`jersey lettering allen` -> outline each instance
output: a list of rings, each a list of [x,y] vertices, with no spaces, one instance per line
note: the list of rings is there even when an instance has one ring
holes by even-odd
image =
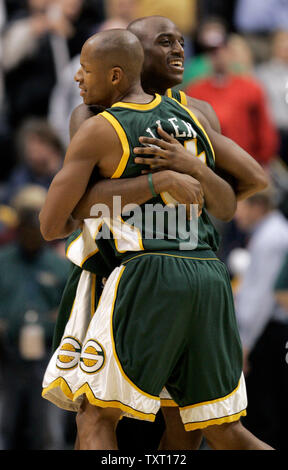
[[[105,253],[107,259],[115,258],[119,260],[134,252],[149,251],[190,250],[210,250],[217,251],[219,243],[219,237],[204,206],[200,217],[194,212],[191,220],[187,219],[184,207],[179,206],[169,193],[162,193],[139,207],[141,212],[134,210],[124,214],[116,219],[105,219],[99,230],[95,230],[97,222],[89,219],[86,225],[86,235],[80,235],[68,245],[67,256],[71,261],[85,269],[95,272],[95,267],[99,254]],[[160,125],[164,131],[172,135],[191,153],[191,158],[198,158],[214,171],[215,165],[215,155],[207,134],[193,113],[181,103],[186,103],[186,95],[182,92],[167,91],[169,96],[161,96],[157,94],[152,102],[145,104],[118,102],[101,114],[114,128],[122,145],[123,154],[112,178],[127,178],[139,176],[147,166],[136,164],[134,160],[137,155],[133,153],[134,148],[139,146],[139,136],[157,137],[157,129]],[[87,242],[87,232],[96,242],[98,250],[89,254],[79,246]]]

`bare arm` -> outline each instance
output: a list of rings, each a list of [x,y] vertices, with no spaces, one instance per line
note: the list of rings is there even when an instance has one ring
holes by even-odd
[[[70,141],[76,133],[80,127],[82,123],[91,117],[94,116],[103,111],[103,108],[100,106],[88,106],[84,104],[80,104],[73,110],[70,119],[69,125]]]
[[[137,176],[139,177],[111,180],[103,180],[98,182],[85,193],[73,211],[72,215],[76,219],[85,219],[91,217],[91,208],[96,204],[104,204],[108,206],[110,212],[113,216],[117,216],[113,202],[113,197],[117,194],[119,206],[122,212],[127,204],[143,204],[153,197],[149,185],[147,175]],[[165,170],[157,173],[153,173],[152,177],[155,190],[157,194],[164,192],[169,191],[170,195],[181,203],[186,205],[189,213],[190,204],[198,204],[201,209],[204,202],[204,193],[201,184],[195,178],[169,170]]]
[[[139,176],[134,178],[116,179],[111,180],[107,179],[98,182],[88,188],[85,193],[72,212],[73,218],[79,220],[91,217],[90,213],[92,207],[96,204],[106,204],[111,212],[113,209],[113,196],[120,196],[121,210],[128,204],[136,204],[140,205],[151,199],[152,195],[149,186],[147,176]],[[181,203],[186,205],[193,204],[198,204],[201,209],[204,203],[203,196],[203,191],[200,183],[195,178],[184,178],[184,175],[181,176],[172,171],[165,171],[153,175],[153,183],[157,193],[169,191],[171,195]],[[88,107],[83,103],[73,110],[70,120],[70,138],[72,139],[83,122],[103,110],[101,107],[95,106]],[[186,190],[180,191],[185,185]]]
[[[190,108],[196,108],[205,116],[209,123],[212,129],[214,129],[216,132],[221,133],[221,126],[218,118],[212,106],[207,102],[188,96],[186,96],[187,100],[187,106]]]
[[[230,184],[234,190],[237,200],[242,200],[263,189],[267,186],[267,179],[263,169],[256,161],[256,160],[231,140],[226,138],[230,143],[229,154],[216,151],[216,172],[219,176]],[[138,177],[128,180],[106,180],[97,183],[87,191],[76,208],[74,215],[78,218],[87,218],[90,214],[90,209],[93,204],[104,201],[109,205],[111,200],[111,195],[115,194],[120,195],[124,205],[130,203],[140,204],[149,200],[151,195],[147,187],[147,178]],[[71,139],[83,121],[101,110],[96,107],[89,108],[83,104],[75,109],[71,117],[70,126],[70,134]],[[220,132],[220,126],[219,121],[212,107],[208,103],[188,97],[188,105],[193,105],[203,112],[213,130]]]
[[[238,201],[246,199],[252,195],[266,188],[268,184],[268,180],[265,172],[258,162],[242,148],[229,138],[225,137],[227,144],[229,141],[230,153],[215,152],[216,156],[216,172],[222,177],[229,181],[235,191]]]
[[[229,155],[223,154],[216,151],[216,173],[228,182],[233,188],[238,200],[242,200],[247,198],[259,191],[263,190],[267,185],[267,179],[263,169],[252,156],[251,156],[234,142],[230,139],[231,149],[231,154]],[[219,120],[212,106],[208,103],[202,100],[187,96],[187,106],[196,109],[202,113],[208,121],[212,129],[221,134],[221,128]]]
[[[162,140],[153,138],[141,137],[140,142],[144,144],[151,144],[157,147],[139,147],[133,150],[135,153],[141,155],[155,155],[152,158],[142,157],[135,158],[135,162],[141,164],[148,164],[152,170],[169,169],[190,175],[200,182],[204,192],[205,204],[207,210],[218,219],[226,221],[231,220],[234,215],[236,208],[236,196],[231,186],[201,161],[184,148],[178,141],[165,132],[160,127],[157,132]],[[212,138],[213,147],[221,145],[222,135],[212,130],[207,122],[206,129]]]
[[[113,142],[108,138],[104,138],[107,134],[107,121],[100,117],[93,117],[85,122],[81,127],[72,140],[67,150],[62,169],[55,176],[50,186],[45,203],[40,213],[40,227],[43,237],[47,240],[51,240],[66,237],[78,227],[78,223],[72,217],[73,210],[85,192],[91,175],[94,168],[105,153],[106,148],[113,151]],[[98,145],[94,146],[94,139],[98,137]]]

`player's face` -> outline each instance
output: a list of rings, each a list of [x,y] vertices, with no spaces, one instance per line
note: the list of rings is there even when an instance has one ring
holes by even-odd
[[[84,46],[80,56],[80,67],[75,76],[75,81],[78,82],[80,90],[80,95],[82,96],[83,100],[86,105],[101,105],[106,107],[109,106],[110,101],[111,87],[109,84],[108,74],[103,67],[103,64],[90,53],[89,48]]]
[[[184,40],[182,35],[171,21],[163,18],[159,19],[153,19],[149,23],[143,34],[143,38],[141,42],[144,49],[145,56],[142,75],[142,81],[144,88],[146,83],[150,84],[153,83],[156,91],[158,87],[165,89],[172,87],[182,82],[184,69]]]

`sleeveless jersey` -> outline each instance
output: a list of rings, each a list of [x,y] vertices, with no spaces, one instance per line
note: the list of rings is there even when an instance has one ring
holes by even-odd
[[[131,253],[146,251],[209,250],[217,251],[219,242],[219,237],[204,207],[200,217],[194,212],[190,221],[186,216],[184,206],[179,205],[168,193],[162,193],[143,204],[125,213],[120,217],[112,219],[107,215],[100,218],[86,219],[83,230],[70,237],[66,254],[71,261],[84,269],[105,275],[104,263],[112,269],[124,258]],[[215,166],[215,158],[213,148],[205,131],[193,113],[179,101],[185,101],[186,97],[184,93],[167,90],[171,97],[156,95],[153,101],[147,104],[126,103],[122,102],[116,103],[110,108],[100,114],[110,122],[117,134],[122,145],[123,154],[112,178],[127,178],[140,176],[143,169],[148,169],[145,165],[136,164],[134,160],[137,155],[133,153],[133,148],[139,147],[139,136],[157,136],[157,127],[161,126],[166,132],[172,135],[185,147],[191,152],[191,158],[198,158],[213,170]]]

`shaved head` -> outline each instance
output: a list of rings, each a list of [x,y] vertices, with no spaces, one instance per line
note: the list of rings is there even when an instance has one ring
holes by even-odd
[[[175,28],[175,25],[172,20],[162,16],[155,15],[151,16],[139,18],[133,21],[128,25],[127,30],[128,30],[138,37],[141,42],[151,32],[155,34],[156,31],[164,28],[168,26]]]
[[[140,39],[144,52],[144,62],[141,77],[142,85],[145,91],[150,93],[157,92],[164,95],[167,89],[181,83],[182,81],[184,69],[184,40],[183,36],[173,21],[166,17],[156,16],[143,17],[135,20],[128,25],[127,29]]]
[[[120,67],[127,76],[130,82],[140,77],[144,59],[144,54],[142,46],[139,40],[132,32],[125,29],[114,29],[100,32],[90,37],[85,43],[82,49],[83,53],[88,54],[91,59],[100,60],[104,68]]]
[[[84,103],[88,105],[99,105],[105,107],[110,107],[113,102],[129,93],[133,90],[143,91],[141,87],[141,74],[144,58],[144,52],[141,44],[138,38],[131,32],[125,29],[114,29],[100,32],[90,37],[83,45],[80,56],[80,68],[76,74],[75,79],[79,84],[80,94],[83,98]]]

